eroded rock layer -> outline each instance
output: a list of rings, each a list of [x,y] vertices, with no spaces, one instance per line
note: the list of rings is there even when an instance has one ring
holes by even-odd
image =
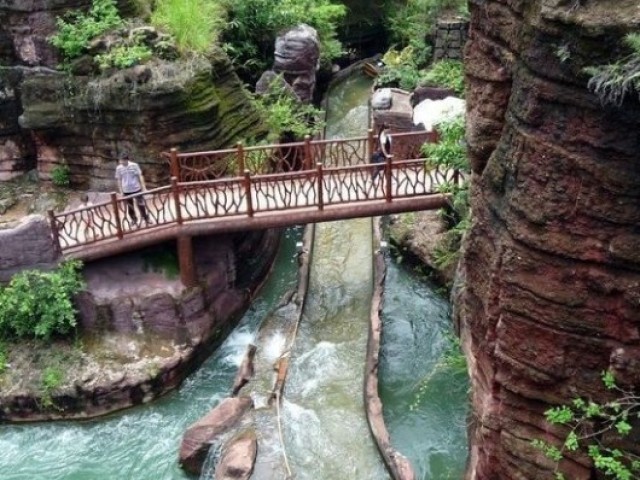
[[[637,96],[627,98],[622,106],[605,106],[588,89],[584,66],[606,64],[621,56],[623,34],[640,27],[640,11],[635,0],[606,0],[587,2],[556,0],[472,0],[470,38],[466,48],[468,103],[468,141],[473,171],[472,203],[474,219],[460,267],[460,284],[456,294],[456,315],[469,363],[473,386],[468,479],[552,479],[553,464],[529,444],[535,438],[556,442],[563,432],[548,428],[543,413],[548,407],[565,403],[578,396],[602,400],[608,398],[599,376],[614,360],[619,383],[638,377],[638,347],[640,343],[640,162],[640,105]],[[595,479],[587,458],[576,456],[561,464],[567,479]]]
[[[256,138],[264,134],[264,128],[226,54],[219,49],[204,58],[188,59],[172,62],[157,60],[119,72],[106,72],[97,76],[68,75],[56,70],[60,59],[48,40],[56,31],[56,19],[70,12],[89,9],[91,0],[0,0],[0,180],[9,180],[36,166],[41,178],[48,181],[55,166],[69,167],[72,186],[95,190],[113,190],[116,161],[120,153],[128,151],[141,165],[151,187],[168,181],[168,164],[159,154],[173,147],[185,150],[212,150],[230,146],[241,140]],[[119,0],[118,5],[122,17],[134,14],[133,1]]]

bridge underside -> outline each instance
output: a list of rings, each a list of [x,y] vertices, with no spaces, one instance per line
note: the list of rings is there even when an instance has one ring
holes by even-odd
[[[389,203],[383,199],[357,203],[328,206],[321,210],[316,207],[304,208],[293,210],[256,213],[252,218],[245,215],[212,219],[189,221],[182,224],[168,224],[128,233],[123,239],[106,240],[94,245],[85,245],[81,247],[65,250],[63,254],[65,258],[72,258],[88,261],[119,254],[179,238],[244,231],[286,227],[309,223],[314,223],[365,217],[381,216],[398,213],[416,211],[438,209],[447,205],[447,195],[433,194],[407,198],[398,198]]]

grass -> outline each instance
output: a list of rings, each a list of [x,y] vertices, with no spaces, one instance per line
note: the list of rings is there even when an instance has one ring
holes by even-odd
[[[204,53],[210,50],[218,41],[220,35],[226,23],[226,11],[220,3],[209,0],[159,0],[151,17],[151,21],[154,25],[165,29],[174,36],[178,48],[183,52]]]

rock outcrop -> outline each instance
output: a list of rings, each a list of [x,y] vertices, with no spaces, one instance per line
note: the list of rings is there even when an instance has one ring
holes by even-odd
[[[236,426],[238,422],[248,410],[253,407],[253,401],[248,397],[234,397],[225,399],[206,415],[188,428],[183,437],[180,448],[179,461],[183,469],[194,474],[200,474],[210,447],[213,442],[221,440],[221,436]]]
[[[640,105],[636,96],[619,107],[604,105],[588,89],[584,66],[606,64],[620,57],[623,34],[640,26],[640,11],[635,0],[607,0],[579,3],[557,0],[472,0],[470,39],[466,51],[468,109],[467,136],[473,172],[472,198],[473,224],[466,241],[460,269],[460,283],[455,306],[471,374],[473,420],[470,430],[470,458],[466,479],[544,479],[553,477],[551,462],[529,444],[535,438],[558,444],[561,432],[547,427],[543,411],[577,397],[607,399],[599,372],[622,365],[628,378],[638,378],[638,346],[640,342],[640,238],[636,232],[640,221],[640,165],[637,160],[640,139],[635,133],[640,127]],[[596,478],[586,457],[572,456],[561,464],[569,479]]]
[[[312,102],[316,81],[316,72],[319,67],[320,45],[318,35],[315,29],[305,24],[301,24],[285,32],[277,38],[275,43],[274,62],[272,69],[264,73],[258,83],[258,91],[261,85],[272,83],[274,75],[281,75],[285,81],[301,102],[306,104]]]
[[[47,38],[55,32],[55,19],[68,11],[89,8],[91,0],[40,0],[31,2],[0,2],[0,85],[0,113],[7,113],[0,118],[0,180],[10,178],[36,166],[42,179],[50,180],[52,168],[62,164],[70,169],[72,186],[95,190],[113,190],[116,159],[121,152],[128,151],[140,164],[151,186],[163,184],[168,180],[168,163],[159,153],[174,147],[184,150],[214,149],[226,147],[242,139],[259,137],[265,133],[259,115],[253,108],[226,54],[220,50],[213,51],[205,60],[158,61],[102,76],[65,75],[55,70],[59,60]],[[119,4],[122,16],[131,10],[130,2],[122,0]],[[141,27],[131,33],[145,35],[151,31]],[[85,73],[92,73],[95,67],[88,65]],[[75,72],[83,71],[82,65],[76,65]]]
[[[215,472],[215,480],[248,480],[253,470],[257,452],[257,440],[255,432],[248,431],[234,439],[226,446]]]
[[[19,225],[12,229],[0,229],[0,283],[9,281],[14,274],[25,269],[42,269],[46,270],[54,268],[60,260],[60,254],[57,246],[52,238],[49,223],[45,218],[39,215],[33,215],[24,218]]]

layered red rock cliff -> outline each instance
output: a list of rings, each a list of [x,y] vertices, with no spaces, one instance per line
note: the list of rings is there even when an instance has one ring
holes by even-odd
[[[465,245],[456,300],[457,317],[472,376],[471,451],[467,479],[552,479],[552,463],[530,445],[532,438],[551,440],[560,433],[547,427],[543,411],[579,396],[602,400],[606,396],[599,373],[608,368],[614,351],[623,356],[628,378],[636,378],[640,345],[640,161],[640,105],[636,94],[619,107],[603,105],[588,89],[583,66],[607,64],[620,57],[623,34],[640,26],[640,11],[636,0],[472,0],[470,40],[466,52],[468,91],[468,140],[473,171],[472,204],[474,220]],[[568,479],[595,478],[588,460],[579,457],[562,464]]]

